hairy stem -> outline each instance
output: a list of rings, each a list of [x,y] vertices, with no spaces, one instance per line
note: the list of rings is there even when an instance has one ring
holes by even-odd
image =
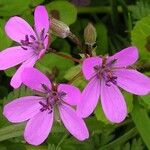
[[[68,83],[68,84],[72,84],[75,80],[81,76],[82,76],[82,71],[81,71],[75,75]]]
[[[52,49],[49,50],[51,51],[48,51],[58,56],[60,56],[64,58],[68,59],[81,64],[82,62],[82,60],[78,59],[73,57],[60,52],[56,52],[56,50]]]

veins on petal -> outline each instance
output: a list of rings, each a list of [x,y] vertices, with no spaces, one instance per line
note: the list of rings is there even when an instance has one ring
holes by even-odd
[[[21,40],[21,47],[25,50],[27,50],[27,47],[31,47],[35,52],[37,54],[39,54],[42,49],[46,49],[45,48],[44,42],[47,36],[47,33],[45,36],[45,29],[41,29],[43,30],[39,33],[36,32],[36,29],[35,31],[35,35],[37,36],[31,35],[25,35],[25,39],[23,40]]]
[[[97,78],[101,80],[102,79],[104,80],[107,86],[111,86],[111,82],[112,83],[116,85],[117,85],[117,77],[114,73],[114,69],[113,67],[117,60],[118,59],[114,59],[109,62],[107,62],[107,58],[105,56],[103,59],[102,66],[97,65],[95,66],[94,67],[94,68]]]
[[[48,110],[49,110],[49,114],[50,113],[52,112],[55,105],[61,105],[61,102],[62,104],[64,98],[66,95],[66,93],[62,91],[61,92],[57,92],[59,91],[53,89],[49,89],[45,84],[42,84],[43,89],[44,87],[45,93],[46,94],[44,98],[45,99],[45,103],[41,101],[39,102],[42,106],[43,107],[39,110],[42,112]]]

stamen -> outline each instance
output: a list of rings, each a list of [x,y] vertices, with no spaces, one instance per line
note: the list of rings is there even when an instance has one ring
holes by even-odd
[[[61,92],[57,92],[57,88],[56,91],[52,90],[47,87],[47,85],[43,84],[41,84],[41,85],[46,92],[45,94],[47,95],[43,96],[44,100],[45,98],[45,103],[41,102],[43,101],[38,102],[42,105],[42,108],[39,110],[43,112],[44,111],[49,110],[49,113],[51,113],[54,106],[57,105],[61,104],[61,103],[63,100],[64,96],[66,96],[66,93],[62,91]]]
[[[44,104],[42,101],[38,102],[42,105],[42,108],[39,110],[42,112],[48,110],[50,111],[48,112],[49,114],[52,113],[52,106],[47,103],[48,104]]]
[[[46,39],[47,35],[45,37],[45,29],[43,28],[39,34],[38,34],[36,30],[35,31],[36,36],[32,35],[25,35],[25,40],[21,40],[20,43],[21,41],[21,47],[25,50],[26,50],[28,49],[23,46],[25,46],[32,47],[30,48],[34,49],[37,54],[41,53],[40,52],[40,50],[45,49],[44,40]]]
[[[26,50],[28,49],[22,46],[21,47],[22,49]]]
[[[94,69],[97,77],[100,81],[103,77],[103,81],[104,79],[107,86],[111,86],[110,82],[111,83],[112,83],[116,85],[117,83],[117,76],[114,75],[113,66],[116,62],[117,60],[118,59],[114,59],[107,63],[107,58],[104,58],[102,64],[102,66],[97,66],[99,65],[94,66]]]
[[[115,59],[111,60],[109,63],[105,64],[109,67],[113,65],[117,62],[117,59]]]
[[[50,92],[50,89],[46,86],[48,85],[42,84],[41,84],[43,88],[46,92]]]
[[[42,30],[40,34],[40,40],[43,41],[44,41],[45,37],[44,38],[45,29],[42,29]]]
[[[32,35],[30,35],[31,39],[33,39],[35,42],[36,38]]]

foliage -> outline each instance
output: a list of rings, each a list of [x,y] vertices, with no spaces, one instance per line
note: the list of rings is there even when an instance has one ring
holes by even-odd
[[[4,25],[9,18],[16,15],[22,17],[33,25],[33,11],[36,6],[41,4],[45,5],[50,15],[64,22],[69,25],[72,32],[73,33],[78,36],[82,43],[84,43],[83,35],[84,29],[90,21],[96,29],[97,35],[97,39],[96,43],[92,48],[94,54],[101,55],[113,54],[119,50],[132,44],[138,47],[140,55],[140,61],[138,62],[137,69],[142,70],[143,73],[150,75],[150,59],[149,61],[150,53],[150,4],[149,0],[136,0],[132,1],[128,0],[125,1],[121,0],[107,0],[103,1],[97,0],[92,0],[87,7],[79,7],[74,5],[71,0],[27,0],[23,1],[13,0],[0,0],[0,51],[1,51],[12,45],[15,45],[7,36],[4,30]],[[16,69],[17,68],[12,68],[0,73],[0,91],[1,95],[0,106],[0,150],[78,150],[138,150],[150,149],[150,120],[149,116],[150,108],[150,95],[139,97],[123,92],[128,108],[128,116],[124,122],[120,124],[111,124],[106,118],[103,112],[102,108],[99,104],[92,115],[87,119],[85,119],[90,132],[90,137],[87,141],[80,142],[71,136],[65,129],[62,124],[56,123],[55,124],[51,133],[46,141],[40,146],[35,147],[27,144],[22,137],[25,124],[10,124],[4,117],[2,113],[5,104],[19,97],[34,94],[32,91],[23,86],[19,89],[15,90],[9,85],[10,79]],[[78,63],[68,59],[66,59],[53,53],[48,53],[35,65],[50,78],[55,78],[55,81],[60,82],[69,82],[83,90],[83,89],[87,83],[83,77],[81,71],[81,65]],[[75,45],[69,38],[62,39],[52,36],[52,40],[51,47],[57,50],[57,51],[70,57],[74,57],[78,59],[82,57],[80,47]],[[79,76],[74,81],[74,78],[79,72]]]

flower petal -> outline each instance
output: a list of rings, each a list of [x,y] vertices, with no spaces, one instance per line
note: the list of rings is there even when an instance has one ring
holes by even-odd
[[[66,93],[66,95],[63,100],[67,103],[71,105],[77,105],[81,100],[81,93],[79,89],[77,87],[65,84],[60,84],[58,87],[58,91],[62,91]]]
[[[37,96],[25,96],[27,97],[22,97],[12,101],[4,106],[3,115],[11,122],[12,122],[16,123],[25,121],[31,118],[37,114],[40,110],[41,106],[39,103],[39,101],[42,101],[42,98]]]
[[[149,78],[141,73],[135,70],[125,69],[118,69],[116,72],[117,78],[117,82],[118,86],[119,86],[129,92],[137,95],[145,95],[149,93],[150,91],[150,78]]]
[[[118,88],[118,87],[113,84],[109,85],[111,86],[106,85],[106,84],[102,79],[101,90],[101,102],[103,110],[105,114],[109,121],[113,122],[114,123],[119,123],[123,121],[127,115],[127,109],[125,101],[123,97],[123,96]]]
[[[34,15],[35,26],[37,33],[41,33],[41,32],[44,28],[45,34],[45,36],[47,32],[48,32],[50,24],[48,13],[45,7],[43,6],[37,6],[35,10]]]
[[[98,78],[93,78],[87,85],[83,91],[81,97],[81,101],[77,106],[77,114],[82,117],[85,118],[89,116],[94,110],[97,104],[100,94],[100,80],[96,79]]]
[[[43,89],[42,84],[46,85],[49,89],[51,88],[51,84],[49,79],[41,72],[37,69],[33,68],[28,68],[24,69],[24,70],[22,74],[22,78],[23,84],[24,84],[30,88],[37,91],[45,92],[44,87]]]
[[[29,67],[33,67],[37,60],[37,59],[36,55],[35,57],[33,57],[24,62],[19,68],[13,76],[10,83],[13,88],[18,88],[22,83],[22,78],[21,80],[22,70],[23,72],[24,68]]]
[[[49,113],[49,111],[42,111],[44,112],[40,112],[28,121],[25,129],[24,136],[25,140],[30,144],[35,145],[39,145],[44,142],[44,141],[48,136],[51,130],[53,122],[53,112]]]
[[[6,49],[1,52],[0,53],[0,70],[4,70],[10,68],[19,64],[23,62],[29,58],[33,55],[33,53],[30,49],[28,50],[24,50],[19,46],[15,46],[17,47],[11,47]]]
[[[13,40],[19,43],[22,41],[20,40],[25,40],[25,36],[27,35],[31,36],[29,35],[34,35],[32,36],[36,37],[35,34],[35,33],[30,25],[23,19],[19,17],[15,16],[16,17],[11,17],[7,22],[5,26],[5,31],[8,36]]]
[[[97,66],[101,66],[102,62],[102,59],[99,57],[90,57],[92,58],[87,58],[83,61],[82,70],[84,75],[87,80],[88,80],[92,77],[93,77],[95,73],[94,70],[94,66],[99,65]]]
[[[89,133],[85,123],[84,123],[83,119],[78,116],[77,115],[75,111],[70,107],[64,104],[62,105],[60,105],[59,108],[60,116],[64,125],[71,134],[76,138],[81,141],[82,141],[88,138],[89,137]]]
[[[126,48],[117,53],[112,56],[108,58],[108,62],[109,61],[116,59],[117,60],[115,64],[115,67],[126,67],[133,64],[137,61],[138,57],[138,49],[135,47],[129,47],[127,48]]]

